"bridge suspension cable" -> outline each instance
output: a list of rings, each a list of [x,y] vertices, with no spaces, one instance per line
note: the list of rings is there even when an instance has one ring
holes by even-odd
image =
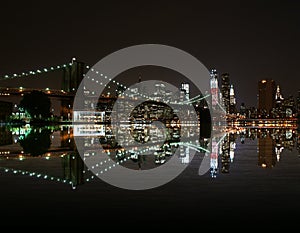
[[[2,80],[18,78],[26,77],[39,74],[51,72],[66,68],[72,66],[72,63],[65,63],[65,64],[54,66],[53,66],[46,68],[42,68],[25,72],[24,72],[17,74],[16,73],[9,75],[5,75],[1,77],[0,76],[0,81]]]
[[[204,96],[203,95],[199,95],[185,101],[183,101],[183,104],[189,104],[193,103],[197,101],[199,101],[206,98],[210,96],[210,94],[208,94]]]

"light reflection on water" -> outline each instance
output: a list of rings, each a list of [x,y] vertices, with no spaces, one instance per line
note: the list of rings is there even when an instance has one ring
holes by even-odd
[[[167,162],[177,149],[179,150],[179,158],[182,163],[190,164],[189,154],[191,150],[198,150],[196,156],[209,158],[210,170],[207,174],[212,178],[225,175],[230,176],[231,171],[239,165],[235,164],[236,154],[240,157],[247,156],[256,157],[256,166],[262,169],[268,169],[276,167],[279,163],[283,163],[282,158],[285,150],[291,152],[290,156],[300,157],[300,133],[294,128],[249,128],[229,129],[227,133],[213,138],[201,137],[198,144],[193,136],[197,134],[198,126],[191,126],[187,133],[192,140],[184,143],[180,142],[180,127],[176,124],[168,127],[166,131],[148,126],[132,126],[130,136],[144,147],[150,142],[148,149],[139,154],[125,150],[122,146],[129,138],[123,138],[124,134],[115,135],[109,126],[98,125],[98,134],[93,136],[84,136],[89,129],[75,128],[69,125],[59,126],[32,127],[28,126],[20,127],[1,127],[0,132],[0,158],[1,172],[31,177],[65,183],[73,187],[96,180],[96,176],[87,169],[77,152],[74,140],[74,134],[82,133],[87,147],[91,149],[93,144],[101,143],[104,151],[108,154],[110,159],[125,167],[132,169],[151,169]],[[109,169],[104,164],[94,164],[100,168],[99,172],[113,172],[113,169]],[[84,153],[86,157],[94,156],[97,151],[90,149]],[[255,143],[256,147],[247,147],[247,144],[251,145]],[[120,130],[126,130],[126,126]]]

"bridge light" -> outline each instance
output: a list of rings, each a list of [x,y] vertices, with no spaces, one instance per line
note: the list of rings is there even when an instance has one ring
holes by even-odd
[[[46,73],[48,71],[45,67],[44,70]]]

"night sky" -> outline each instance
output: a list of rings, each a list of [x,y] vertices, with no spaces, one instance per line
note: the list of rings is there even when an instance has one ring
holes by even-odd
[[[180,3],[157,1],[125,1],[121,2],[107,1],[71,1],[41,1],[37,3],[26,1],[20,3],[6,2],[1,3],[0,14],[1,38],[0,49],[0,76],[56,65],[69,62],[73,56],[86,63],[92,65],[105,56],[121,48],[137,44],[154,43],[170,45],[186,51],[195,56],[209,69],[216,68],[220,74],[228,72],[236,90],[238,104],[245,102],[247,106],[256,106],[257,85],[258,79],[271,78],[281,85],[284,97],[291,94],[295,96],[300,87],[299,75],[300,47],[300,4],[295,1],[209,1],[196,1],[192,4],[186,1]]]

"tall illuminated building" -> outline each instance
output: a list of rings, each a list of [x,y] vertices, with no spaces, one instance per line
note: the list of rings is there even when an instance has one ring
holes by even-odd
[[[282,96],[281,92],[280,87],[281,86],[277,85],[275,97],[275,101],[276,107],[281,107],[282,103],[284,99]]]
[[[181,90],[184,91],[186,99],[189,99],[190,97],[190,84],[188,83],[181,83]]]
[[[275,107],[275,103],[276,87],[275,81],[270,79],[263,79],[265,80],[260,80],[258,83],[258,109],[260,117],[269,117],[273,108]]]
[[[217,105],[219,100],[217,99],[219,99],[219,95],[218,90],[219,90],[218,85],[218,79],[217,81],[218,76],[217,72],[214,68],[211,72],[210,76],[211,76],[210,80],[210,84],[211,94],[212,108],[215,108]]]
[[[230,90],[229,94],[230,92],[229,96],[230,94],[229,101],[229,113],[231,113],[231,114],[236,112],[236,101],[235,96],[234,89],[233,85],[230,85]]]
[[[227,113],[229,113],[230,99],[230,83],[229,74],[227,73],[225,73],[221,75],[221,91],[223,103]]]

